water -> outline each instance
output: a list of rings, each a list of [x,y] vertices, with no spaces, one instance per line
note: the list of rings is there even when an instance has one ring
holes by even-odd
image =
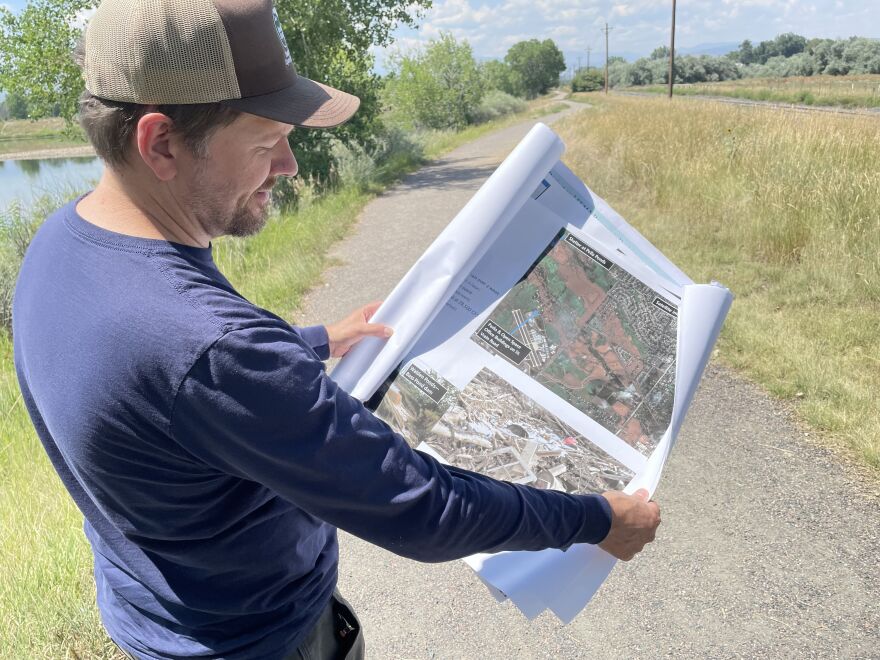
[[[93,156],[82,157],[0,161],[0,213],[17,199],[24,207],[30,206],[34,200],[45,194],[63,195],[68,196],[92,189],[100,177],[103,165],[100,160]]]

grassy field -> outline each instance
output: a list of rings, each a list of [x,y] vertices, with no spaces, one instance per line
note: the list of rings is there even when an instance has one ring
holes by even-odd
[[[707,83],[679,84],[674,87],[675,95],[704,95],[740,98],[754,100],[822,106],[832,106],[854,108],[880,108],[880,75],[823,76],[775,78],[748,78],[739,80]],[[661,85],[628,88],[627,91],[635,91],[667,94],[667,87]]]
[[[0,160],[3,155],[18,152],[81,146],[87,144],[84,134],[77,126],[67,130],[63,119],[57,118],[50,118],[35,121],[27,120],[12,120],[0,121]]]
[[[12,363],[12,347],[8,334],[0,327],[0,530],[0,658],[61,658],[104,659],[122,657],[103,632],[95,606],[90,551],[81,529],[83,519],[62,487],[34,433],[22,403]],[[215,259],[219,267],[247,298],[292,320],[304,293],[317,283],[327,264],[326,250],[347,232],[360,210],[381,186],[417,165],[413,158],[400,158],[397,169],[384,172],[384,178],[365,187],[351,187],[304,205],[298,212],[273,218],[261,233],[250,239],[221,239],[215,242]],[[455,133],[433,132],[419,136],[422,153],[432,158],[482,134],[563,108],[547,98],[530,103],[527,111]],[[19,257],[22,240],[0,233],[0,259],[7,265]],[[0,304],[14,282],[14,269],[0,269]]]
[[[872,117],[798,113],[769,109],[615,96],[590,95],[595,108],[556,125],[567,145],[565,160],[593,188],[697,281],[720,280],[737,295],[718,346],[721,359],[793,404],[803,420],[859,462],[880,474],[880,409],[875,398],[880,386],[880,141],[880,120]]]

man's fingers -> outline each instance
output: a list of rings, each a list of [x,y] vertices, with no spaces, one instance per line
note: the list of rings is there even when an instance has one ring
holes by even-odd
[[[642,488],[633,493],[633,496],[641,499],[647,502],[650,496],[647,489]]]
[[[390,327],[383,324],[376,324],[366,323],[362,329],[362,334],[380,337],[390,337],[393,333],[393,329]]]
[[[373,301],[364,306],[363,311],[364,320],[368,322],[381,305],[383,301],[379,300],[377,301]]]

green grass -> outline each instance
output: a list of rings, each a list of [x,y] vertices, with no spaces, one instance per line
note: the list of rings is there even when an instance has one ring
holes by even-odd
[[[679,84],[674,87],[674,94],[685,96],[718,96],[763,101],[809,105],[854,108],[880,108],[880,75],[849,76],[822,76],[775,78],[748,78],[739,80],[708,83]],[[664,84],[629,88],[625,91],[633,91],[666,94],[668,89]]]
[[[0,546],[0,658],[114,658],[113,645],[103,632],[94,603],[94,584],[91,574],[91,554],[82,531],[82,518],[63,488],[37,439],[23,405],[11,361],[12,349],[8,334],[0,335],[0,472],[0,514],[2,521]]]
[[[20,152],[83,146],[87,144],[85,137],[81,130],[76,126],[67,128],[63,119],[57,118],[34,120],[12,120],[0,121],[0,158],[5,154]]]
[[[770,109],[628,97],[593,95],[593,108],[556,125],[567,145],[565,160],[584,180],[697,281],[720,280],[737,295],[719,342],[719,357],[794,406],[803,421],[820,432],[822,438],[880,475],[880,408],[875,401],[880,385],[880,170],[880,123],[873,117],[782,112]]]
[[[291,320],[303,297],[319,279],[327,264],[327,249],[346,234],[362,208],[373,195],[350,187],[322,198],[295,213],[274,217],[258,235],[248,239],[224,238],[215,242],[214,256],[219,268],[244,296],[256,304]]]
[[[101,627],[96,607],[90,550],[82,532],[82,519],[53,470],[35,434],[21,400],[12,362],[12,347],[8,334],[0,327],[0,537],[0,658],[121,658]],[[215,242],[215,261],[237,289],[253,302],[292,320],[304,294],[317,283],[328,264],[327,249],[347,233],[362,208],[386,184],[419,164],[408,152],[385,163],[379,181],[360,188],[350,187],[302,205],[299,211],[273,217],[262,232],[249,239],[224,238]],[[431,158],[487,132],[556,110],[552,103],[542,100],[532,103],[524,113],[490,122],[459,133],[435,133],[423,137],[424,153]],[[0,270],[0,302],[7,298],[14,281],[22,239],[0,234],[0,259],[16,267]],[[15,236],[27,235],[33,219],[24,214],[14,220],[23,227]],[[63,202],[67,192],[45,203],[55,207]]]

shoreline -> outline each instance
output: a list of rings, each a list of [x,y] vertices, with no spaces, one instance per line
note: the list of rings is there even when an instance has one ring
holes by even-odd
[[[13,152],[5,154],[0,154],[0,161],[29,160],[94,156],[96,155],[94,149],[88,144],[74,146],[51,148]]]

